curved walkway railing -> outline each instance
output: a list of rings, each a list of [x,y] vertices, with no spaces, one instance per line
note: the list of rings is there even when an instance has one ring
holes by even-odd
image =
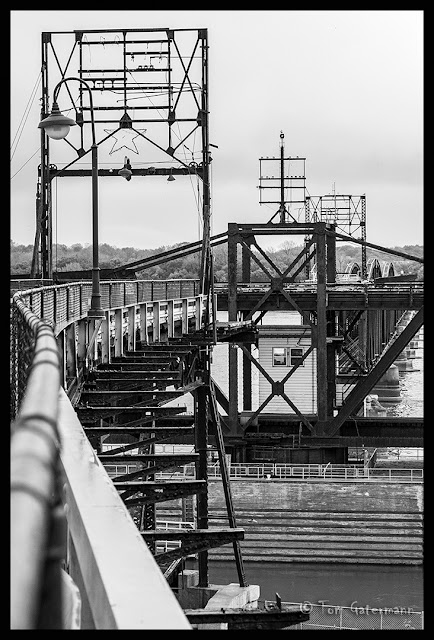
[[[62,358],[56,337],[71,323],[84,317],[90,304],[86,296],[87,286],[90,299],[91,284],[79,283],[15,293],[12,299],[10,344],[11,416],[11,629],[191,629],[191,625],[103,467],[94,453],[74,410],[62,386]],[[189,296],[195,292],[195,284],[190,282],[183,290],[183,280],[170,289],[172,283],[159,283],[159,288],[138,283],[104,283],[105,307],[123,308],[152,295],[163,301],[169,295]]]
[[[60,386],[60,363],[56,340],[51,326],[41,320],[20,301],[16,299],[13,310],[15,331],[12,338],[14,348],[12,354],[18,354],[11,363],[13,375],[16,379],[16,390],[11,407],[13,412],[20,406],[19,413],[12,425],[11,448],[11,629],[61,628],[60,573],[59,554],[62,550],[61,533],[64,518],[59,494],[59,467],[60,445],[57,422],[58,414],[58,397]],[[47,598],[40,598],[43,591],[47,592]]]
[[[60,332],[70,323],[85,317],[90,306],[92,287],[92,282],[76,282],[68,284],[49,286],[17,291],[14,295],[14,300],[18,296],[28,308],[32,310],[38,317],[55,323],[56,334]],[[152,281],[144,280],[130,281],[104,281],[100,283],[101,297],[101,305],[104,310],[114,309],[144,302],[164,301],[173,299],[190,298],[199,295],[199,280],[185,280]],[[22,285],[24,281],[18,281],[17,286]]]

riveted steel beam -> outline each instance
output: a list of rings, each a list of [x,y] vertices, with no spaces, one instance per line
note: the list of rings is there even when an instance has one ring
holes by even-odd
[[[155,558],[157,564],[164,564],[182,557],[187,557],[192,554],[199,553],[227,544],[244,539],[244,529],[237,528],[235,529],[221,529],[217,530],[203,529],[178,531],[174,532],[164,531],[142,532],[142,537],[146,540],[182,540],[182,546],[156,555]]]
[[[186,480],[182,481],[150,482],[136,481],[124,481],[114,482],[116,489],[120,491],[127,491],[131,496],[131,493],[140,493],[140,496],[128,499],[124,501],[126,506],[130,506],[152,502],[153,503],[168,501],[188,495],[206,493],[207,484],[205,480],[196,480],[192,481]]]

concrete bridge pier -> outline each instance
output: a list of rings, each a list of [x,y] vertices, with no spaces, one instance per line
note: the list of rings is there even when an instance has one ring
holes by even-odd
[[[398,367],[399,371],[416,371],[421,369],[417,368],[413,361],[415,357],[414,344],[410,342],[407,346],[401,353],[395,361],[394,364]],[[407,311],[400,319],[397,325],[396,329],[398,334],[403,332],[405,328],[411,320],[414,314],[415,313],[411,311]],[[413,341],[416,340],[414,336]]]
[[[211,611],[220,611],[223,609],[236,609],[251,610],[257,608],[260,594],[260,587],[257,585],[249,585],[245,587],[241,587],[238,583],[232,583],[225,585],[215,585],[211,584],[207,587],[199,587],[199,572],[196,570],[185,570],[178,575],[178,592],[177,597],[180,604],[183,609],[203,609]],[[229,627],[227,623],[215,623],[213,624],[199,624],[195,627],[199,630],[225,630]]]
[[[371,396],[373,394],[378,395],[378,402],[381,404],[385,403],[390,404],[402,402],[399,377],[399,368],[396,363],[391,365],[384,375],[380,379],[377,384],[373,387]]]

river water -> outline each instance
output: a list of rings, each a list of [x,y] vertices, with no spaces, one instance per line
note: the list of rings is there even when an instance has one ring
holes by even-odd
[[[284,602],[308,602],[315,604],[324,601],[332,605],[349,606],[357,600],[357,607],[403,607],[423,611],[423,566],[353,565],[335,564],[275,563],[244,562],[244,567],[248,584],[259,584],[261,591],[261,598],[274,600],[276,591]],[[402,402],[387,408],[388,415],[423,417],[423,350],[418,350],[419,357],[413,360],[415,370],[407,372],[400,372]],[[227,395],[228,391],[228,346],[221,344],[214,347],[212,370],[213,377]],[[225,584],[238,581],[235,562],[210,561],[209,570],[210,582],[214,584]],[[290,313],[268,313],[263,319],[269,324],[281,324],[290,323],[288,317]],[[257,385],[257,370],[253,367],[253,410],[257,407],[258,396]],[[227,320],[227,315],[219,311],[218,320]],[[415,453],[401,449],[401,455]],[[240,407],[241,405],[241,385],[239,385]]]

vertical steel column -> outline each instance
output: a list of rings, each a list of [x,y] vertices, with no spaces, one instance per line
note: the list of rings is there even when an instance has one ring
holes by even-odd
[[[229,322],[237,320],[237,254],[238,224],[229,222],[228,227],[228,318]],[[228,355],[229,367],[229,407],[228,418],[230,427],[233,433],[237,431],[238,417],[238,364],[237,349],[236,345],[229,344],[229,351]]]
[[[243,353],[242,359],[243,371],[243,410],[247,411],[251,411],[252,407],[252,364],[250,359]],[[250,254],[244,246],[242,248],[242,282],[246,283],[250,282],[251,270],[251,258]],[[251,355],[252,349],[252,344],[246,344],[244,345]],[[251,244],[250,239],[245,239],[249,247]]]
[[[361,228],[362,238],[361,238],[364,243],[366,242],[366,197],[361,195],[361,222],[360,220]],[[361,265],[362,279],[366,279],[367,275],[367,265],[366,244],[362,244],[362,263]]]
[[[65,331],[62,331],[57,337],[57,343],[60,356],[60,361],[59,365],[60,373],[60,383],[63,388],[67,390],[66,381],[67,377],[66,370],[66,348]]]
[[[208,481],[207,469],[208,415],[208,392],[205,385],[198,388],[195,395],[195,450],[199,455],[199,459],[196,463],[196,479]],[[208,484],[206,491],[197,495],[197,529],[208,529]],[[199,587],[208,587],[208,550],[198,552]]]
[[[201,127],[202,139],[202,165],[203,199],[202,203],[203,219],[203,239],[200,276],[201,286],[200,293],[204,294],[208,297],[209,289],[209,275],[210,235],[210,191],[209,168],[209,142],[208,119],[208,54],[207,29],[200,29],[198,35],[202,42],[202,79],[201,108],[198,120]]]
[[[363,362],[361,363],[366,369],[368,360],[368,345],[367,334],[368,312],[364,311],[360,318],[358,322],[358,341],[360,349],[363,354]]]
[[[41,261],[41,278],[51,279],[53,277],[52,270],[52,246],[51,223],[51,189],[49,169],[49,144],[48,137],[45,133],[44,129],[41,129],[41,151],[40,174],[40,210],[38,215],[40,226],[37,230],[34,251],[37,252],[40,245]],[[51,33],[43,32],[41,38],[41,49],[42,61],[41,74],[42,78],[41,85],[42,90],[41,103],[41,120],[48,116],[49,105],[48,92],[48,44],[51,40]],[[33,278],[37,275],[32,273]]]
[[[78,321],[77,351],[78,365],[79,369],[83,369],[85,366],[86,353],[87,345],[87,323],[86,319],[82,319]]]
[[[318,223],[318,227],[323,228],[316,233],[317,263],[317,319],[316,334],[317,366],[317,408],[318,420],[315,430],[317,434],[322,434],[327,418],[327,357],[326,338],[327,334],[326,327],[327,320],[326,307],[326,247],[325,224]]]
[[[326,346],[327,352],[327,418],[333,417],[333,412],[336,402],[336,341],[329,341]],[[336,224],[328,224],[327,227],[331,233],[326,233],[326,268],[327,282],[332,284],[336,282],[336,237],[333,233],[336,227]],[[327,325],[327,337],[335,337],[336,333],[336,311],[326,311]]]
[[[75,335],[76,331],[76,323],[74,322],[66,328],[64,332],[65,336],[65,355],[66,361],[65,365],[66,371],[66,390],[68,387],[68,380],[73,380],[77,378],[77,360],[76,339]]]
[[[310,196],[306,196],[305,201],[305,219],[306,225],[310,225],[311,220],[310,209]],[[307,260],[308,254],[306,251],[305,277],[307,281],[310,276],[310,260]],[[306,248],[311,238],[306,234],[304,242]]]

